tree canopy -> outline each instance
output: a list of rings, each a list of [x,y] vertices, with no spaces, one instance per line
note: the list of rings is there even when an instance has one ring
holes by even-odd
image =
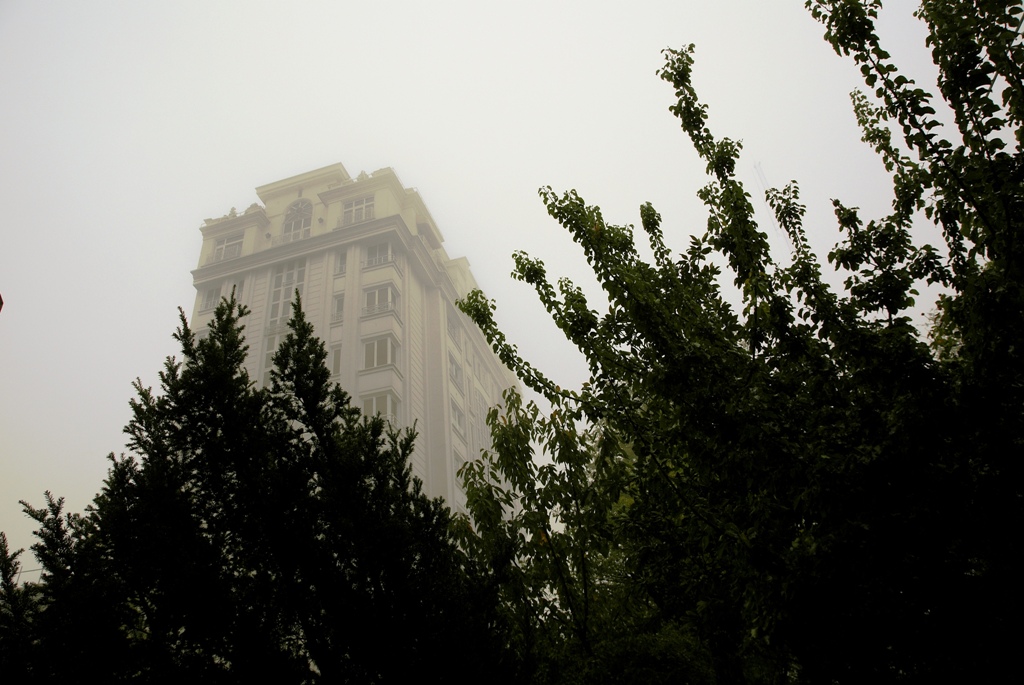
[[[6,670],[32,682],[183,682],[391,682],[414,673],[450,672],[452,644],[463,644],[470,651],[454,680],[480,679],[483,665],[496,660],[487,600],[469,575],[450,533],[450,513],[441,501],[426,498],[408,463],[415,433],[393,430],[381,416],[363,417],[340,387],[330,383],[325,350],[296,300],[287,337],[276,352],[270,387],[259,390],[245,372],[244,308],[232,298],[219,304],[207,334],[198,338],[183,318],[175,337],[181,346],[181,360],[166,360],[159,393],[138,384],[127,432],[131,454],[114,458],[101,491],[84,514],[64,514],[63,501],[47,492],[45,507],[23,506],[40,527],[32,551],[43,569],[41,583],[17,586],[18,555],[0,537],[0,651]]]
[[[655,259],[640,257],[633,226],[614,226],[575,192],[539,191],[549,213],[580,246],[608,300],[607,312],[598,313],[572,281],[551,283],[541,260],[517,252],[513,277],[532,285],[553,320],[589,362],[590,380],[579,390],[562,389],[520,356],[493,321],[495,304],[476,291],[462,303],[508,366],[553,406],[549,417],[510,396],[508,413],[491,412],[495,451],[465,470],[474,530],[466,543],[503,589],[502,608],[536,682],[600,682],[606,673],[649,668],[648,676],[719,682],[909,682],[996,677],[1009,667],[1018,633],[1021,506],[1020,455],[1024,446],[1024,289],[1024,206],[1024,50],[1020,5],[1000,2],[925,1],[918,10],[939,75],[936,96],[899,72],[875,32],[880,1],[815,0],[805,3],[833,48],[859,65],[868,91],[851,95],[864,140],[880,155],[893,181],[892,212],[869,221],[839,199],[832,200],[841,238],[823,264],[809,246],[798,183],[767,191],[766,199],[792,247],[788,260],[773,254],[735,171],[742,144],[713,134],[692,82],[694,46],[667,51],[660,75],[676,93],[671,110],[706,166],[709,183],[697,192],[709,210],[706,228],[679,254],[669,248],[658,212],[649,203],[640,207],[640,226]],[[911,323],[922,282],[940,288],[929,338]],[[742,299],[738,306],[722,292],[722,278],[731,278]],[[837,289],[823,275],[831,267],[844,281]],[[935,111],[939,98],[952,115],[948,125]],[[551,463],[533,462],[538,444]]]

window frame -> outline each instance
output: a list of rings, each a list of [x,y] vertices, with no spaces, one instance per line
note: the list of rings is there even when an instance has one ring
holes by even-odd
[[[398,366],[400,348],[392,335],[386,335],[363,340],[363,371],[373,371]]]
[[[466,432],[466,417],[465,413],[454,397],[450,397],[451,421],[452,428],[457,432],[457,434],[465,440]]]
[[[212,261],[217,262],[233,259],[240,257],[244,240],[244,232],[239,232],[215,239],[213,258]]]
[[[200,302],[199,312],[206,312],[215,309],[221,300],[222,285],[212,287],[208,288],[202,293],[202,298]]]
[[[461,453],[458,449],[453,448],[452,453],[453,457],[452,462],[454,479],[457,486],[464,495],[464,485],[461,478],[458,477],[460,470],[468,463],[466,458]]]
[[[342,225],[346,226],[360,223],[371,220],[375,218],[375,195],[371,194],[342,202]]]
[[[385,241],[366,246],[366,257],[363,263],[365,267],[371,267],[380,266],[391,263],[394,259],[394,255],[391,249],[391,241]],[[381,255],[381,247],[385,251]]]
[[[339,343],[331,346],[329,350],[328,359],[328,367],[332,378],[337,378],[341,376],[344,366],[344,359],[342,355],[343,345]]]
[[[333,275],[336,277],[344,276],[347,272],[347,248],[341,248],[335,251],[334,256],[335,261]]]
[[[230,288],[225,296],[226,297],[230,297],[233,290],[236,301],[241,302],[244,292],[245,276],[241,275],[229,282]]]
[[[264,336],[263,376],[263,387],[267,388],[271,388],[271,372],[274,367],[273,357],[284,340],[287,334],[279,332]]]
[[[446,319],[446,325],[448,336],[455,344],[456,348],[462,349],[461,332],[461,325],[457,320],[454,314],[449,309]]]
[[[339,324],[344,322],[345,306],[345,293],[338,293],[333,296],[331,316],[331,324]]]
[[[286,210],[281,230],[281,242],[290,242],[310,237],[312,224],[313,204],[310,200],[303,198],[292,203]]]
[[[362,315],[369,316],[396,311],[398,307],[399,295],[397,288],[391,283],[383,283],[364,289],[363,294],[363,300]],[[386,292],[387,296],[385,300],[381,302],[380,295],[381,292]],[[374,302],[370,305],[370,297],[372,293]]]
[[[450,380],[455,386],[459,390],[460,394],[464,394],[464,388],[465,376],[462,365],[458,361],[450,350],[448,353],[449,369],[448,375]]]
[[[301,298],[304,294],[304,286],[306,267],[305,257],[274,265],[271,273],[268,302],[268,327],[280,325],[287,322],[291,315],[291,304],[297,290]]]
[[[401,402],[394,392],[387,390],[382,390],[361,396],[361,410],[365,416],[374,416],[379,414],[389,422],[396,425],[399,423],[401,406]],[[384,401],[384,408],[388,411],[382,411],[379,402],[382,398]],[[367,402],[372,402],[372,411],[368,411]]]

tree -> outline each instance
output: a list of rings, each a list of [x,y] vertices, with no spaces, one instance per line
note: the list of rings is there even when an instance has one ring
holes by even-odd
[[[276,494],[283,516],[278,520],[293,564],[287,569],[296,616],[310,655],[324,679],[354,682],[386,682],[404,679],[411,672],[469,682],[488,676],[497,650],[488,608],[491,603],[466,572],[451,533],[451,514],[441,501],[427,499],[409,464],[415,433],[393,431],[380,415],[363,418],[340,387],[329,383],[326,351],[296,301],[290,333],[277,351],[272,375],[271,404],[287,425],[288,458],[278,459],[277,482],[290,483]],[[458,672],[451,672],[453,644],[465,650]]]
[[[0,646],[5,654],[18,636],[7,631],[8,624],[26,627],[29,647],[24,670],[39,679],[163,682],[248,682],[269,678],[278,682],[389,682],[405,676],[410,668],[426,674],[449,673],[453,640],[475,650],[466,670],[453,678],[479,679],[481,664],[493,657],[495,646],[486,598],[476,590],[452,538],[450,514],[440,501],[427,499],[409,467],[414,432],[392,430],[381,416],[363,417],[340,387],[330,383],[325,350],[295,300],[289,334],[275,355],[270,389],[258,389],[245,371],[244,308],[232,298],[219,304],[205,337],[196,337],[183,317],[175,336],[182,348],[182,360],[168,359],[160,376],[159,394],[137,383],[132,418],[126,429],[132,454],[112,459],[104,486],[84,515],[63,514],[63,502],[46,493],[46,508],[24,507],[40,526],[33,552],[44,569],[39,586],[9,589],[8,577],[16,573],[16,557],[3,546],[3,619]],[[29,596],[34,599],[25,617],[16,615]]]
[[[467,463],[461,474],[467,489],[467,507],[473,519],[461,528],[463,547],[482,566],[485,582],[498,590],[502,632],[518,659],[511,667],[520,681],[547,683],[666,683],[709,682],[706,660],[687,629],[660,615],[648,597],[628,582],[622,542],[615,534],[616,520],[626,508],[629,496],[624,489],[629,468],[618,445],[599,429],[577,430],[578,412],[564,404],[544,418],[535,403],[524,407],[517,393],[508,391],[502,416],[496,407],[488,415],[495,450]],[[541,464],[531,459],[535,444],[547,452],[549,463]]]
[[[34,598],[28,588],[18,585],[18,577],[21,569],[18,559],[23,550],[19,549],[11,551],[5,534],[0,531],[0,660],[6,677],[21,681],[27,681],[31,676],[27,654],[30,648],[29,630]]]
[[[807,1],[837,53],[854,58],[873,94],[851,96],[864,139],[880,154],[893,179],[893,213],[864,223],[857,210],[833,201],[843,239],[827,257],[846,278],[843,289],[830,288],[806,239],[797,183],[765,194],[793,248],[789,263],[778,263],[756,223],[748,195],[733,173],[742,144],[713,135],[691,82],[693,47],[667,51],[662,75],[678,98],[671,108],[704,163],[711,182],[697,193],[708,207],[707,230],[676,256],[663,239],[660,215],[648,204],[640,208],[641,225],[654,254],[653,264],[638,256],[632,226],[613,226],[574,192],[540,191],[548,211],[579,243],[610,303],[604,316],[592,310],[581,290],[565,279],[552,286],[541,261],[517,252],[513,276],[532,285],[555,322],[588,360],[592,378],[578,391],[562,390],[517,354],[493,321],[494,304],[475,292],[462,304],[509,366],[556,409],[601,431],[601,449],[578,434],[543,435],[550,449],[569,439],[589,454],[587,487],[559,492],[596,516],[585,535],[566,527],[588,559],[620,560],[624,589],[650,603],[653,614],[694,631],[720,682],[922,682],[937,678],[984,678],[1008,669],[1021,595],[1017,584],[1022,497],[1019,458],[1024,437],[1022,241],[1024,65],[1020,6],[996,2],[925,1],[916,13],[927,25],[942,98],[954,115],[956,130],[941,126],[928,93],[897,71],[874,32],[878,1]],[[909,316],[921,281],[941,286],[935,350],[922,337]],[[495,494],[503,487],[531,450],[497,440],[505,429],[494,421],[498,469],[489,486]],[[720,289],[721,270],[708,256],[720,254],[742,296],[742,308],[733,307]],[[932,224],[942,249],[916,242],[909,227],[921,219]],[[554,578],[520,549],[513,562]],[[534,532],[525,518],[511,520],[521,538]],[[558,612],[573,611],[568,598],[557,597]],[[539,515],[562,520],[560,512],[534,507]],[[612,543],[587,537],[600,529]]]

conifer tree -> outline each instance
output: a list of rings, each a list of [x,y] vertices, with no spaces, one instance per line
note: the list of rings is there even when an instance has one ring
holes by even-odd
[[[381,416],[363,417],[340,387],[330,382],[325,351],[295,300],[289,334],[275,355],[271,388],[258,389],[247,374],[242,320],[247,311],[232,298],[218,305],[205,336],[196,336],[183,318],[175,336],[182,348],[182,360],[167,359],[157,393],[136,383],[133,417],[126,429],[132,454],[112,459],[104,486],[84,515],[65,515],[62,501],[46,493],[46,508],[24,507],[41,525],[33,551],[44,569],[40,584],[19,589],[7,581],[16,571],[17,556],[3,547],[0,648],[9,652],[25,634],[30,644],[23,670],[41,680],[164,682],[359,682],[395,682],[414,670],[429,679],[478,679],[494,653],[489,614],[450,535],[450,513],[441,501],[426,498],[409,465],[415,434],[392,429]],[[460,643],[473,652],[466,669],[451,674],[452,648]]]

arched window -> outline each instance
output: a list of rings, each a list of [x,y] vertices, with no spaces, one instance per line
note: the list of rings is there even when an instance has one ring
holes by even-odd
[[[282,243],[309,237],[312,220],[313,205],[309,199],[301,199],[292,204],[286,212],[282,232]]]

